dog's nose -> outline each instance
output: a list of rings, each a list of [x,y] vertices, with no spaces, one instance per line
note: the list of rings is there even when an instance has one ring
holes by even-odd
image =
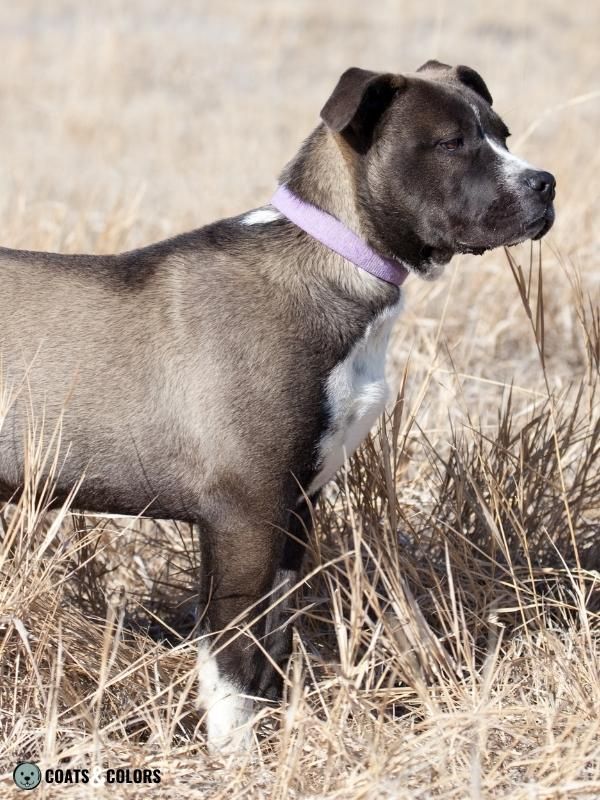
[[[545,171],[529,170],[526,174],[524,178],[525,183],[533,190],[540,193],[541,197],[544,201],[550,201],[554,199],[556,182],[554,176],[550,173]]]

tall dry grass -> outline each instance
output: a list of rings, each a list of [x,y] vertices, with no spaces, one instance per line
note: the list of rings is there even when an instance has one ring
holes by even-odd
[[[429,374],[416,380],[408,361],[395,407],[315,509],[315,528],[305,573],[297,593],[284,601],[295,613],[295,645],[287,676],[284,705],[263,707],[255,724],[256,744],[249,754],[223,760],[207,754],[195,698],[195,643],[192,614],[197,566],[193,530],[137,520],[123,526],[70,512],[46,513],[52,485],[39,495],[40,452],[54,458],[39,432],[32,440],[27,492],[1,515],[0,610],[0,720],[2,769],[9,772],[18,759],[28,757],[48,766],[151,766],[163,769],[160,797],[537,797],[597,797],[600,793],[599,567],[600,436],[597,308],[572,275],[586,369],[572,385],[557,391],[545,364],[543,269],[534,249],[526,269],[507,252],[547,390],[533,398],[525,414],[515,412],[514,387],[507,387],[494,426],[456,425],[442,447],[420,428],[418,418]],[[88,786],[62,788],[66,796],[87,796]],[[130,786],[118,794],[141,795],[153,789]],[[62,790],[49,786],[40,792],[59,797]]]
[[[161,786],[93,788],[93,795],[233,798],[597,798],[600,794],[598,591],[600,505],[598,383],[600,352],[598,195],[598,6],[586,3],[453,3],[286,2],[267,8],[225,0],[220,3],[112,2],[83,5],[70,0],[25,1],[0,9],[1,73],[0,242],[15,247],[103,252],[132,247],[265,201],[278,171],[310,127],[339,73],[349,64],[407,70],[431,57],[480,68],[515,136],[514,150],[558,175],[557,225],[542,245],[456,260],[437,284],[408,281],[406,310],[394,334],[389,369],[399,400],[319,504],[302,584],[285,602],[295,614],[294,654],[286,677],[284,705],[263,707],[255,726],[257,745],[249,754],[229,761],[207,755],[196,698],[194,609],[197,584],[197,532],[180,525],[94,517],[65,508],[47,513],[53,487],[39,485],[42,460],[57,464],[61,433],[37,426],[29,438],[27,488],[20,502],[0,514],[0,796],[19,796],[9,776],[18,758],[35,758],[43,766],[146,766],[162,768]],[[39,787],[39,796],[88,797],[90,787]],[[10,397],[6,386],[0,388],[0,424]]]

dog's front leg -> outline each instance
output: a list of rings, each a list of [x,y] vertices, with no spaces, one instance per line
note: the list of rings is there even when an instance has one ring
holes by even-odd
[[[204,618],[209,634],[200,647],[198,663],[199,703],[204,710],[209,746],[214,750],[229,751],[247,746],[250,738],[250,722],[254,706],[252,698],[260,693],[260,686],[266,663],[262,644],[265,628],[265,614],[282,544],[282,531],[261,521],[253,523],[236,515],[237,520],[229,519],[228,524],[212,525],[201,531],[202,592]]]

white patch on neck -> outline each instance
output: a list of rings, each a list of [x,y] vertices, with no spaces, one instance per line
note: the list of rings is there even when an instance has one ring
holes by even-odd
[[[233,682],[220,674],[215,657],[210,652],[205,644],[200,644],[198,654],[197,666],[199,689],[198,705],[206,712],[205,718],[209,748],[214,751],[225,752],[248,749],[251,739],[249,723],[252,717],[253,705],[251,698],[243,695]]]
[[[536,168],[526,161],[511,153],[503,147],[501,143],[486,135],[485,140],[491,148],[501,159],[502,170],[506,181],[512,181],[520,176],[523,171]]]
[[[392,327],[402,308],[403,300],[402,295],[399,302],[387,309],[370,323],[363,336],[354,346],[346,358],[334,367],[327,379],[326,397],[330,418],[329,426],[319,444],[319,454],[320,470],[308,489],[308,494],[312,494],[335,476],[338,470],[364,440],[384,409],[388,396],[388,388],[385,376],[386,351]]]
[[[263,224],[271,222],[281,218],[282,216],[280,212],[271,207],[264,207],[248,212],[241,220],[242,224],[247,225]]]

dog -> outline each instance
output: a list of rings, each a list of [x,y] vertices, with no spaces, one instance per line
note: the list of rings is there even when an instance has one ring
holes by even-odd
[[[401,75],[351,68],[343,73],[321,112],[321,121],[283,171],[278,190],[268,205],[141,249],[112,256],[68,255],[0,249],[0,351],[6,379],[16,394],[0,429],[0,489],[3,499],[15,498],[24,482],[24,443],[31,413],[49,429],[59,421],[65,450],[56,486],[56,501],[65,498],[83,475],[75,506],[92,511],[190,521],[200,527],[202,581],[199,599],[208,633],[199,655],[199,687],[209,741],[215,748],[229,746],[252,713],[252,696],[277,696],[278,673],[269,662],[284,663],[291,644],[289,628],[270,646],[266,628],[273,587],[290,587],[299,571],[311,518],[310,505],[379,418],[387,398],[384,364],[389,333],[402,306],[401,284],[410,273],[429,280],[438,276],[455,253],[473,253],[542,237],[554,223],[555,178],[512,155],[506,147],[507,127],[492,107],[492,97],[482,77],[472,68],[429,61],[415,72]],[[266,659],[262,647],[272,648],[271,660]]]

